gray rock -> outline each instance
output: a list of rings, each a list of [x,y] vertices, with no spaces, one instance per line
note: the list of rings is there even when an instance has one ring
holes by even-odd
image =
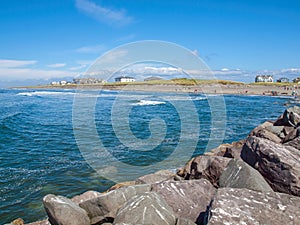
[[[158,183],[167,180],[171,179],[174,180],[175,174],[167,170],[161,170],[153,174],[143,175],[145,176],[140,177],[136,180],[136,184],[149,184]]]
[[[198,224],[203,224],[205,214],[209,205],[213,198],[216,190],[210,182],[205,179],[201,179],[199,180],[171,181],[167,181],[155,184],[152,185],[152,191],[159,193],[162,197],[174,211],[178,217],[189,219]]]
[[[255,136],[267,139],[272,141],[276,143],[281,143],[282,140],[277,133],[272,132],[276,126],[272,126],[274,125],[270,122],[265,122],[254,129],[249,135],[250,136]],[[282,127],[281,125],[280,127]]]
[[[154,192],[145,192],[147,193],[140,194],[134,197],[124,204],[118,211],[115,219],[113,224],[137,224],[158,225],[176,225],[176,218],[174,213],[172,209],[164,200],[161,196]]]
[[[246,189],[241,189],[219,188],[211,208],[211,217],[208,224],[210,225],[239,224],[251,225],[252,224],[288,224],[293,225],[300,224],[300,198],[282,193],[270,192],[258,192]]]
[[[274,191],[272,189],[259,172],[241,160],[237,159],[232,159],[229,163],[224,171],[220,177],[219,183],[220,187],[241,188],[245,188],[257,191],[261,191],[261,192],[265,191],[268,192]]]
[[[284,146],[290,146],[296,149],[300,150],[300,137],[296,137],[296,138],[288,142],[284,143]]]
[[[88,200],[79,204],[79,206],[86,210],[90,219],[95,223],[98,218],[100,222],[104,218],[114,218],[119,208],[126,202],[134,196],[138,194],[150,191],[151,185],[147,185],[145,184],[143,185],[139,185],[123,187],[109,192],[100,196],[99,197]]]
[[[231,159],[219,156],[206,156],[202,155],[204,156],[199,156],[192,159],[186,164],[181,174],[180,175],[184,177],[184,179],[188,180],[193,179],[199,179],[204,178],[208,180],[216,187],[218,187],[218,181],[220,176]]]
[[[188,219],[182,218],[178,218],[176,224],[177,225],[196,225],[194,222]]]
[[[253,137],[248,137],[246,142],[243,148],[241,156],[243,160],[253,167],[256,168],[269,184],[275,192],[276,191],[281,192],[298,196],[300,196],[300,165],[299,161],[300,157],[300,151],[293,147],[275,143],[265,139],[252,136]]]
[[[98,197],[102,194],[96,191],[91,191],[93,190],[82,193],[84,194],[77,195],[71,198],[72,201],[78,204],[85,201]]]
[[[88,225],[90,224],[90,220],[88,216],[86,211],[78,206],[77,204],[73,202],[69,199],[62,196],[56,196],[51,194],[44,196],[43,201],[44,207],[46,211],[49,218],[50,223],[53,225]]]

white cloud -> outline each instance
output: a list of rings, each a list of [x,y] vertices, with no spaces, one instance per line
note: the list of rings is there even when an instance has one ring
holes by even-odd
[[[83,69],[87,67],[87,65],[80,65],[78,66],[70,67],[69,70],[76,71],[74,70],[79,70]]]
[[[122,9],[123,10],[117,10],[108,8],[101,5],[88,0],[76,0],[76,7],[81,11],[87,15],[97,20],[97,21],[107,23],[107,24],[120,26],[130,24],[133,20],[133,18],[127,15],[126,11]]]
[[[98,54],[103,53],[104,49],[105,51],[105,46],[103,45],[95,45],[93,46],[84,46],[77,49],[76,48],[76,52],[80,53],[89,54]]]
[[[40,69],[22,68],[0,68],[0,79],[3,80],[17,80],[38,79],[46,79],[63,77],[67,77],[71,76],[73,77],[77,75],[77,73],[63,70],[44,70]]]
[[[66,63],[54,63],[56,64],[51,64],[47,66],[53,68],[59,68],[67,66],[66,65]]]
[[[35,64],[38,62],[34,60],[14,60],[0,59],[0,68],[10,68],[21,67]]]

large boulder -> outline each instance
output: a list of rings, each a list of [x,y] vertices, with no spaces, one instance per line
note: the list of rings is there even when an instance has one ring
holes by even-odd
[[[152,174],[148,174],[140,177],[136,180],[136,184],[149,184],[158,183],[167,180],[174,180],[176,176],[177,175],[167,170],[160,170],[155,173]]]
[[[268,225],[277,224],[300,224],[300,198],[298,197],[276,192],[258,192],[246,189],[219,188],[217,192],[210,211],[211,216],[208,225],[239,224],[270,224]]]
[[[296,127],[300,126],[300,107],[296,106],[289,108],[285,110],[285,111],[277,120],[274,124],[274,125],[289,126]]]
[[[231,144],[225,143],[227,144],[222,144],[216,148],[211,150],[210,152],[203,153],[205,154],[203,155],[210,156],[219,156],[231,158],[240,158],[241,151],[245,141],[243,140],[239,140],[241,141],[233,142]]]
[[[162,197],[174,211],[178,217],[189,219],[194,222],[198,224],[203,224],[205,215],[208,207],[214,196],[216,190],[210,182],[205,179],[201,179],[199,180],[170,181],[158,183],[152,185],[152,191],[159,193]]]
[[[240,159],[232,159],[228,164],[224,171],[220,177],[219,182],[220,187],[241,188],[245,188],[257,191],[265,191],[269,192],[273,190],[272,189],[259,172]]]
[[[248,137],[241,154],[243,160],[253,167],[259,171],[275,192],[276,191],[286,193],[298,196],[300,196],[300,165],[299,161],[300,157],[300,151],[293,147],[275,143],[269,140],[253,136]]]
[[[138,194],[150,191],[151,185],[139,185],[123,187],[109,192],[102,195],[96,198],[91,199],[81,203],[78,205],[87,211],[89,217],[92,221],[94,223],[107,220],[109,221],[116,216],[116,213],[121,206],[130,199],[134,196]]]
[[[158,225],[176,225],[176,218],[174,213],[172,209],[164,200],[160,195],[154,192],[145,192],[147,193],[140,194],[134,197],[124,204],[118,211],[115,219],[113,224],[130,224],[132,225],[137,224]]]
[[[71,198],[72,201],[78,204],[85,201],[98,197],[102,194],[100,193],[99,192],[90,190],[91,191],[87,191],[79,195],[77,195]]]
[[[69,199],[62,196],[56,196],[51,194],[47,194],[43,199],[43,204],[49,218],[50,223],[53,225],[90,225],[90,220],[88,216],[86,211],[78,206],[77,204],[73,202]]]
[[[220,176],[223,172],[230,160],[230,158],[223,157],[219,156],[207,156],[201,155],[203,156],[198,156],[190,160],[185,166],[182,171],[178,172],[178,175],[184,177],[184,179],[188,180],[193,179],[199,179],[204,178],[208,180],[216,187],[218,187],[218,181]]]

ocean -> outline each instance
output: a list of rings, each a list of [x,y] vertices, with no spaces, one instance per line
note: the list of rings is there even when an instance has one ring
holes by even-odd
[[[222,143],[229,143],[246,138],[250,131],[258,125],[267,120],[275,120],[284,110],[288,106],[299,104],[288,98],[261,96],[238,96],[234,95],[220,96],[194,94],[108,91],[97,92],[93,91],[59,90],[0,89],[0,224],[7,223],[18,217],[23,218],[26,223],[46,218],[42,203],[43,196],[50,193],[71,197],[89,190],[104,191],[116,182],[135,179],[140,176],[162,169],[168,169],[173,171],[182,166],[191,157],[200,154]]]

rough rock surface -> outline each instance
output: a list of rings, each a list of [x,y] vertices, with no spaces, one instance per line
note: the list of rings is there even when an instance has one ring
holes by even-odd
[[[72,201],[78,204],[85,201],[98,197],[102,194],[100,193],[99,192],[90,190],[91,191],[84,192],[83,194],[77,195],[71,198]]]
[[[223,172],[230,160],[230,158],[223,157],[219,156],[199,156],[190,160],[185,166],[182,172],[177,175],[182,176],[187,180],[194,179],[199,179],[204,178],[208,180],[216,187],[218,187],[218,181],[220,176]]]
[[[188,219],[182,218],[178,218],[176,222],[176,225],[196,225],[194,222]]]
[[[264,191],[269,192],[273,191],[272,189],[259,172],[240,159],[232,159],[228,164],[224,171],[220,177],[219,183],[220,187],[241,188],[246,188],[251,190],[260,191]]]
[[[223,144],[214,149],[213,149],[209,152],[207,152],[203,155],[212,156],[219,156],[231,158],[240,158],[241,151],[245,141],[243,140],[239,140],[241,141],[233,142],[230,144]]]
[[[286,193],[298,196],[300,196],[300,165],[299,161],[300,157],[300,151],[297,149],[290,146],[285,146],[281,144],[277,144],[269,140],[253,136],[248,138],[244,147],[241,155],[244,161],[259,171],[275,192],[276,191]]]
[[[164,200],[160,195],[154,192],[147,192],[136,196],[131,199],[118,210],[117,215],[114,221],[114,224],[143,224],[152,225],[150,224],[157,225],[176,225],[176,218],[174,213],[172,209]]]
[[[43,201],[44,207],[48,215],[50,223],[53,225],[88,225],[90,224],[90,220],[85,210],[79,207],[77,204],[73,202],[69,199],[61,196],[56,196],[51,194],[44,196]]]
[[[196,180],[172,181],[167,181],[155,184],[152,185],[152,191],[159,193],[162,197],[174,211],[178,217],[186,218],[191,220],[199,224],[203,224],[205,214],[215,193],[215,189],[210,182],[205,179]]]
[[[258,192],[246,189],[219,188],[212,205],[211,212],[211,217],[208,224],[210,225],[237,224],[243,224],[247,225],[256,224],[288,224],[293,225],[300,224],[300,198],[298,197],[276,192]]]
[[[142,193],[150,191],[151,186],[149,185],[143,184],[145,185],[141,185],[129,186],[125,187],[111,191],[96,198],[91,199],[86,201],[79,204],[79,206],[86,210],[90,219],[94,222],[98,221],[96,220],[102,221],[106,218],[111,219],[109,218],[114,218],[118,209],[126,202],[131,198],[136,195]]]
[[[149,184],[158,183],[167,180],[174,180],[176,174],[173,173],[167,170],[161,170],[157,172],[152,174],[148,174],[138,178],[136,181],[136,184]]]

